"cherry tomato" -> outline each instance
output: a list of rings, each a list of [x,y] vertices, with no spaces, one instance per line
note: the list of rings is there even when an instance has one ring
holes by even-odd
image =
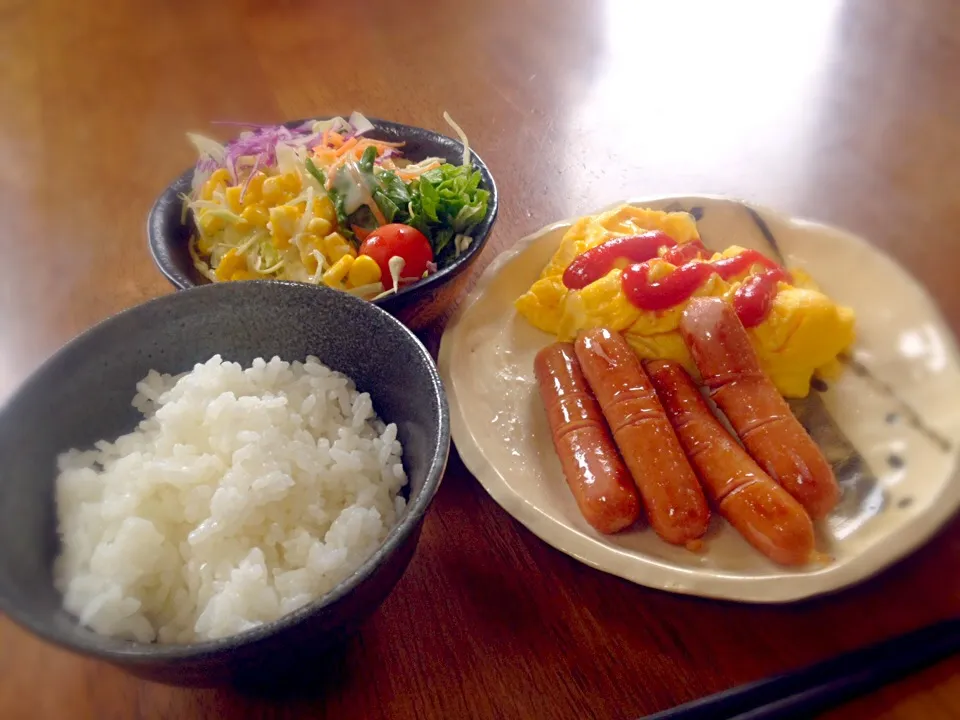
[[[360,245],[359,254],[371,257],[381,268],[381,281],[385,289],[393,288],[393,280],[389,267],[389,259],[398,256],[406,261],[399,277],[419,279],[427,269],[427,264],[433,260],[432,248],[426,236],[418,230],[405,224],[394,223],[382,226],[371,233]]]

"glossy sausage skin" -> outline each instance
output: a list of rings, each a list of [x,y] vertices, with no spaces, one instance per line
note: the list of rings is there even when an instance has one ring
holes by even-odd
[[[580,511],[589,524],[601,533],[614,533],[634,523],[640,516],[640,504],[635,485],[620,457],[596,400],[592,395],[575,356],[573,344],[558,343],[541,350],[535,358],[534,367],[556,450],[566,479]]]
[[[681,332],[707,387],[748,451],[764,470],[802,504],[814,519],[824,518],[839,500],[839,488],[829,463],[792,413],[788,405],[762,370],[747,333],[731,306],[721,298],[694,298],[685,309],[680,324]]]
[[[656,395],[653,386],[635,354],[620,334],[603,329],[594,329],[581,332],[576,341],[576,353],[584,374],[600,405],[627,466],[638,487],[651,525],[661,538],[673,544],[686,544],[702,536],[707,528],[710,514],[703,492]]]
[[[645,366],[666,412],[690,461],[696,470],[708,495],[721,514],[758,550],[776,562],[786,565],[801,565],[811,561],[815,548],[814,529],[809,516],[800,503],[769,477],[727,431],[713,414],[690,377],[680,364],[670,361],[649,361]]]

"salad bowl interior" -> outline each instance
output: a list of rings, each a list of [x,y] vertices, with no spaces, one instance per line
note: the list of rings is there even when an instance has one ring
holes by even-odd
[[[473,241],[453,261],[426,277],[373,302],[400,319],[405,324],[416,329],[429,324],[451,306],[466,279],[464,272],[478,257],[486,243],[498,213],[498,199],[496,186],[492,174],[477,153],[470,149],[472,166],[481,174],[480,188],[489,191],[486,215],[469,231]],[[191,167],[168,185],[150,210],[147,221],[147,234],[150,251],[158,268],[178,290],[212,283],[195,266],[190,250],[193,221],[185,214],[183,197],[190,194],[195,169]],[[464,144],[435,131],[388,121],[370,118],[373,128],[363,137],[390,142],[403,143],[403,156],[414,163],[431,156],[456,165],[462,164]],[[295,128],[312,119],[303,119],[282,123],[289,128]],[[326,120],[331,118],[321,117],[314,120]]]

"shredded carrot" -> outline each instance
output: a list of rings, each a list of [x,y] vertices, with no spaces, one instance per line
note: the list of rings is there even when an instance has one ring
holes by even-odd
[[[336,148],[342,146],[344,141],[341,134],[335,131],[331,131],[329,135],[329,140],[332,146]]]
[[[341,144],[335,154],[339,157],[355,146],[360,141],[355,137]]]
[[[329,127],[323,131],[321,141],[321,145],[325,150],[328,146],[329,132]]]
[[[360,242],[362,242],[370,235],[371,231],[358,226],[354,224],[351,227],[354,233]]]
[[[388,222],[379,207],[375,201],[371,198],[367,204],[370,208],[375,218],[380,226],[388,224]]]
[[[328,167],[328,171],[336,170],[346,162],[352,160],[357,160],[361,159],[363,147],[355,137],[346,143],[333,154],[335,158]]]

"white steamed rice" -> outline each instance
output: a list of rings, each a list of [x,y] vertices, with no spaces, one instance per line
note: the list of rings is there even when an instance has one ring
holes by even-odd
[[[60,456],[56,495],[62,550],[53,572],[66,609],[98,633],[145,642],[181,643],[220,638],[272,621],[329,592],[378,548],[405,508],[405,500],[397,493],[406,482],[395,424],[385,425],[375,414],[369,394],[357,392],[352,381],[310,357],[305,363],[258,359],[247,369],[216,356],[179,378],[151,371],[138,385],[133,405],[145,415],[136,430],[112,442],[98,441],[93,451],[72,450]]]

